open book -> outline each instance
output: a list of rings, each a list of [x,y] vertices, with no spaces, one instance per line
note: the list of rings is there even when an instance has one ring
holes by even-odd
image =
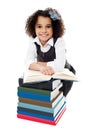
[[[45,75],[40,72],[41,71],[27,70],[28,71],[24,72],[24,76],[23,81],[25,83],[36,82],[47,81],[53,79],[51,78],[55,79],[64,80],[74,81],[78,81],[76,76],[70,71],[67,69],[65,69],[61,72],[56,72],[52,75]]]

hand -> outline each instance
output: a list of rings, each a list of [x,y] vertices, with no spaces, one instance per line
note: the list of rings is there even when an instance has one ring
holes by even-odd
[[[46,75],[50,75],[54,74],[54,71],[52,67],[48,66],[42,66],[41,68],[40,66],[40,71],[44,74]]]

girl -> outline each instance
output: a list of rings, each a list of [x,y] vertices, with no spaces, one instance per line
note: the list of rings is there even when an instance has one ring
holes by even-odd
[[[65,48],[65,44],[62,36],[63,36],[65,28],[64,27],[63,21],[60,14],[57,11],[57,10],[50,8],[48,8],[44,10],[38,10],[30,16],[27,20],[25,28],[27,34],[33,38],[32,42],[29,43],[29,48],[26,59],[26,65],[27,69],[36,70],[40,71],[44,74],[47,75],[51,75],[57,71],[61,71],[66,67],[68,66],[69,69],[70,65],[68,63],[66,64]],[[63,92],[66,97],[66,95],[72,86],[69,85],[68,87],[68,84],[66,89],[64,86],[61,89]],[[65,91],[67,88],[67,93]]]

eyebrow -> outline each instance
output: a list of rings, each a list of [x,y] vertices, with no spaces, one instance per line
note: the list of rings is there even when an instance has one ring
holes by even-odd
[[[35,24],[38,25],[43,25],[41,24]],[[45,24],[48,25],[53,25],[51,24]]]

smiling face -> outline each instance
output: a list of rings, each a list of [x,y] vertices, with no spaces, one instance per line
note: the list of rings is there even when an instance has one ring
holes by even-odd
[[[37,19],[37,21],[35,27],[35,31],[36,35],[39,39],[42,45],[44,46],[48,40],[52,37],[53,33],[52,23],[50,18],[49,17],[39,16]]]

